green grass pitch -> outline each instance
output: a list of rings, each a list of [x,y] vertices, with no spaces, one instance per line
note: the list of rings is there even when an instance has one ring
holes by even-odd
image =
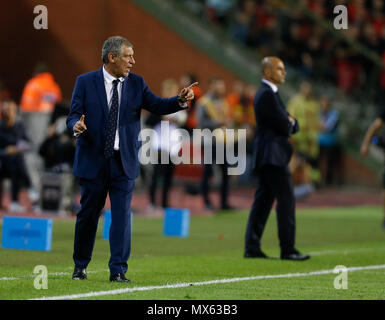
[[[333,283],[337,275],[330,272],[323,274],[308,274],[313,271],[332,270],[339,264],[349,268],[379,265],[385,265],[385,231],[381,228],[382,214],[380,207],[297,209],[297,248],[302,252],[312,254],[312,259],[302,262],[280,261],[275,213],[271,213],[262,241],[262,249],[270,256],[277,259],[243,259],[244,236],[248,215],[247,211],[219,212],[212,216],[195,216],[191,218],[190,235],[186,238],[164,237],[162,233],[163,219],[157,218],[134,217],[132,250],[127,277],[132,280],[131,284],[110,283],[108,270],[109,248],[108,241],[101,239],[102,219],[100,222],[92,260],[88,268],[88,281],[70,280],[73,269],[72,252],[75,220],[58,220],[53,222],[53,243],[51,252],[0,249],[0,299],[26,299],[92,293],[88,298],[83,296],[79,299],[124,299],[128,300],[143,299],[287,299],[385,299],[385,268],[365,269],[348,272],[348,289],[335,289]],[[160,286],[216,280],[271,275],[286,275],[280,278],[261,278],[225,283],[216,283],[175,288],[149,288],[102,295],[94,293],[119,289]],[[48,270],[48,289],[35,289],[33,269],[37,265],[45,265]],[[289,276],[294,273],[302,273],[302,276]]]

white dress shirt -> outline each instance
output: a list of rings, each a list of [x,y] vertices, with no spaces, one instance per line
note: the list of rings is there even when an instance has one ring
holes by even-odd
[[[104,81],[107,99],[107,104],[110,111],[111,106],[113,91],[113,81],[117,79],[120,81],[118,84],[117,88],[118,92],[118,104],[119,102],[118,113],[117,126],[114,143],[114,150],[119,150],[119,118],[120,108],[121,96],[122,86],[124,81],[124,77],[116,78],[110,74],[106,71],[104,65],[103,67],[103,71]]]
[[[263,82],[270,86],[274,93],[278,92],[278,87],[273,83],[265,79],[262,79],[262,83]]]

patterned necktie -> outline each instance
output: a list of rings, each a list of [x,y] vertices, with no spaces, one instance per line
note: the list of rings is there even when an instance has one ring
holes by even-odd
[[[111,106],[109,112],[108,124],[107,129],[107,133],[104,150],[104,155],[107,159],[113,156],[114,150],[114,145],[117,125],[118,113],[118,105],[119,103],[117,86],[119,82],[119,80],[114,80],[113,83],[113,92],[111,102]]]

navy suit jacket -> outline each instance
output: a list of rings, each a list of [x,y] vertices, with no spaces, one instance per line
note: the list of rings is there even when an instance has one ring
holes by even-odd
[[[74,175],[81,178],[92,179],[96,178],[100,168],[106,164],[103,153],[106,135],[109,112],[102,69],[81,75],[77,78],[72,97],[70,112],[67,118],[67,126],[73,133],[73,127],[83,114],[85,115],[85,124],[87,128],[77,139],[73,168]],[[140,118],[142,108],[159,115],[169,114],[183,109],[177,101],[177,97],[169,98],[161,98],[152,93],[142,77],[131,73],[125,78],[122,86],[118,128],[119,132],[119,146],[124,172],[130,179],[134,179],[139,175],[140,169],[138,153],[142,143],[137,139],[140,131]]]
[[[254,109],[256,118],[257,126],[253,149],[253,170],[256,171],[264,165],[287,166],[289,162],[293,152],[291,144],[288,140],[291,134],[298,132],[299,126],[296,119],[294,126],[288,119],[288,113],[284,104],[280,98],[279,94],[274,92],[268,84],[262,82],[254,100]]]

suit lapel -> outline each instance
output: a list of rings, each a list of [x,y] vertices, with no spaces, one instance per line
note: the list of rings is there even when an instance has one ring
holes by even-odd
[[[120,109],[119,113],[122,114],[122,113],[127,105],[128,97],[129,92],[130,92],[128,84],[128,77],[125,77],[124,81],[122,85],[121,95],[120,106],[119,110]]]
[[[279,103],[280,107],[286,110],[286,108],[284,104],[281,99],[280,94],[279,96],[279,91],[275,92],[274,91],[271,87],[271,86],[266,83],[263,81],[262,80],[261,85],[266,89],[272,92],[277,99]]]
[[[273,90],[270,86],[271,85],[269,85],[263,81],[262,80],[262,84],[266,89],[271,91],[276,97],[278,101],[279,106],[286,112],[288,111],[286,111],[286,107],[285,105],[281,99],[280,94],[279,96],[279,91],[275,92]]]
[[[108,113],[109,113],[107,101],[106,91],[105,87],[102,67],[95,77],[95,83],[97,91],[105,117],[108,119]]]
[[[280,94],[279,96],[279,92],[277,92],[275,93],[279,101],[281,108],[285,110],[286,112],[286,107],[282,100],[281,99]]]

